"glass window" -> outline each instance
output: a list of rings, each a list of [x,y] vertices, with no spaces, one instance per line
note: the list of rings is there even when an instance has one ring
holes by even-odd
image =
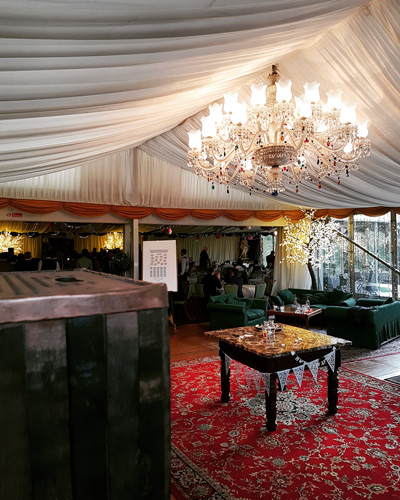
[[[262,263],[265,267],[266,265],[266,257],[272,252],[270,251],[275,251],[275,236],[271,234],[266,236],[262,236]]]
[[[345,291],[350,291],[349,259],[349,242],[344,238],[338,236],[335,243],[331,243],[338,248],[333,256],[329,258],[329,261],[323,261],[322,268],[322,285],[324,290],[331,291],[336,288]],[[338,224],[340,232],[348,237],[348,219],[334,219],[334,222]]]
[[[391,277],[391,272],[389,268],[361,249],[355,246],[354,251],[354,268],[355,290],[356,296],[370,297],[374,298],[391,296],[392,292]],[[382,260],[390,264],[391,259],[390,244],[390,213],[380,217],[368,217],[361,215],[354,215],[354,241]]]

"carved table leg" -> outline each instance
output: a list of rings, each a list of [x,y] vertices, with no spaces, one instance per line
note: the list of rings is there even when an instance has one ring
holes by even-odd
[[[226,369],[226,360],[225,355],[220,349],[219,353],[221,358],[221,392],[222,390],[221,398],[222,402],[229,402],[230,398],[230,367],[228,371]]]
[[[277,411],[276,407],[277,395],[277,374],[271,374],[270,379],[270,394],[265,390],[266,404],[266,416],[267,420],[266,425],[268,431],[275,431],[277,426],[276,423],[276,417]]]
[[[336,414],[338,410],[337,406],[338,398],[338,373],[337,369],[333,372],[329,368],[328,373],[328,410],[330,414]]]

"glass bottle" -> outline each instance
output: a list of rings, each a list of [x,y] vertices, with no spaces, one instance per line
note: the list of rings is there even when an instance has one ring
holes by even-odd
[[[305,307],[307,313],[308,312],[310,311],[310,302],[308,296],[307,296],[305,304],[306,308]]]

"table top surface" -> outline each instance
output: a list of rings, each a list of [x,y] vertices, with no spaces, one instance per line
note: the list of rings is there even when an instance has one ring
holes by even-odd
[[[300,316],[313,316],[322,312],[321,308],[310,307],[310,311],[304,312],[297,312],[293,309],[291,305],[286,305],[284,306],[285,310],[283,311],[275,311],[274,309],[274,313],[282,315],[288,315],[293,316],[291,315]]]
[[[223,330],[207,331],[205,335],[216,338],[239,348],[260,356],[269,358],[286,356],[292,352],[300,353],[307,351],[319,350],[335,346],[340,347],[352,345],[351,341],[334,337],[289,325],[282,325],[282,330],[276,332],[274,343],[267,342],[263,337],[262,329],[254,326],[232,328]]]

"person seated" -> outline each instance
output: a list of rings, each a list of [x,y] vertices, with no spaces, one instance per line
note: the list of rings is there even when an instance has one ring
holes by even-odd
[[[244,283],[243,284],[243,279],[240,275],[240,272],[236,267],[233,271],[233,272],[229,278],[228,284],[234,284],[238,285],[238,291],[237,295],[242,298],[244,297],[243,290],[242,288]]]
[[[225,276],[227,273],[228,269],[234,268],[233,267],[232,263],[228,260],[226,260],[223,265],[222,270],[222,272]]]
[[[217,295],[217,289],[222,289],[222,284],[220,280],[220,273],[215,274],[215,270],[213,267],[209,267],[207,271],[207,275],[203,277],[202,283],[204,286],[204,294],[207,299],[211,296]]]
[[[251,273],[249,270],[249,275],[250,277],[252,273],[256,272],[261,271],[261,268],[258,262],[258,260],[255,260],[252,266],[251,271]]]
[[[23,270],[26,271],[34,271],[38,270],[38,265],[39,261],[37,258],[33,259],[31,253],[32,252],[26,251],[24,254],[24,259]]]
[[[25,263],[24,255],[23,253],[19,253],[17,256],[17,259],[15,265],[15,271],[24,271],[24,261]]]
[[[77,268],[87,268],[85,269],[93,270],[93,264],[91,259],[90,258],[89,253],[87,249],[83,249],[80,258],[78,258],[76,262]]]
[[[242,259],[239,258],[237,261],[235,266],[233,266],[241,272],[245,271],[244,270],[243,263]]]
[[[50,250],[49,250],[44,252],[43,259],[39,261],[38,266],[38,271],[51,270],[55,270],[59,272],[60,268],[59,264],[52,251]]]
[[[248,273],[246,269],[245,268],[243,272],[239,272],[240,277],[243,279],[243,284],[248,284],[249,282],[249,277]]]

